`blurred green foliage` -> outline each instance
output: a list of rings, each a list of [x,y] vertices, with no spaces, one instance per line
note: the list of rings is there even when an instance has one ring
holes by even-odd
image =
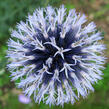
[[[6,68],[6,64],[7,60],[5,56],[6,56],[6,52],[7,48],[6,43],[8,39],[10,36],[10,31],[13,27],[14,29],[16,24],[17,23],[21,20],[24,20],[25,22],[26,17],[28,14],[28,12],[31,13],[33,12],[35,8],[41,7],[45,7],[48,5],[59,7],[59,5],[64,4],[67,9],[68,10],[72,8],[76,8],[85,12],[89,15],[96,21],[101,19],[104,20],[105,16],[107,13],[109,9],[109,4],[106,2],[104,2],[108,0],[100,0],[103,1],[102,4],[102,5],[96,4],[95,8],[97,9],[92,8],[94,5],[94,3],[99,3],[94,0],[49,0],[0,0],[0,109],[45,109],[61,109],[63,108],[58,106],[55,106],[49,107],[46,105],[42,103],[39,105],[34,103],[34,101],[29,104],[23,104],[18,101],[18,97],[19,93],[21,93],[20,89],[17,89],[15,85],[10,80],[9,73]],[[93,86],[95,87],[95,93],[91,93],[86,99],[82,99],[82,98],[78,101],[72,106],[71,104],[65,104],[64,108],[63,109],[109,109],[109,65],[107,62],[106,67],[107,68],[103,71],[104,73],[103,80],[99,81],[97,85]],[[107,16],[106,19],[108,19]],[[98,23],[99,24],[102,22]],[[98,9],[97,7],[98,5]]]

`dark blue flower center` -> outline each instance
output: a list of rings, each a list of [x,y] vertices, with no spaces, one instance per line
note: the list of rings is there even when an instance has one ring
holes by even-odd
[[[34,64],[36,65],[36,67],[33,72],[33,73],[38,74],[38,71],[44,67],[45,66],[47,67],[47,71],[51,73],[52,74],[48,74],[45,70],[44,75],[47,75],[43,77],[45,82],[50,80],[51,76],[52,78],[54,74],[54,72],[57,68],[59,71],[64,67],[64,63],[73,64],[75,64],[75,60],[71,57],[74,55],[82,55],[83,53],[81,51],[82,47],[78,46],[74,48],[70,47],[72,46],[70,45],[79,39],[75,38],[76,32],[76,30],[71,29],[66,33],[65,38],[61,38],[60,36],[61,28],[62,28],[61,26],[57,26],[57,27],[58,28],[53,31],[49,30],[48,33],[48,38],[44,38],[44,37],[41,31],[37,30],[38,32],[38,34],[36,35],[34,35],[34,39],[38,38],[37,39],[41,42],[42,40],[42,43],[45,48],[44,50],[37,49],[33,49],[35,48],[35,45],[33,45],[30,43],[26,44],[24,47],[30,50],[28,51],[30,52],[26,52],[25,55],[28,56],[32,56],[36,57],[32,60],[28,60],[25,64],[27,65]],[[58,50],[54,45],[47,43],[49,44],[45,43],[48,42],[52,43],[50,39],[53,38],[54,38],[56,43],[56,46],[60,47],[59,48],[64,50],[65,49],[70,49],[66,52],[63,52],[64,59],[63,57],[62,57],[60,53],[56,53],[58,54],[55,53],[59,51]],[[60,80],[63,80],[61,79],[66,78],[65,73],[60,72],[59,75]],[[77,67],[80,67],[78,61],[77,65],[73,66],[70,67],[73,69],[75,69],[76,72]],[[47,59],[49,61],[50,65],[50,67],[47,63]],[[68,73],[70,72],[69,70]]]

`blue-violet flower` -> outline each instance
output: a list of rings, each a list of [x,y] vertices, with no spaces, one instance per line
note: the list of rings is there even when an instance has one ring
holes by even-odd
[[[96,30],[96,25],[92,22],[87,25],[85,24],[86,20],[86,16],[75,12],[75,9],[71,9],[68,14],[63,5],[58,9],[50,6],[43,8],[36,9],[32,16],[29,14],[27,20],[26,18],[26,23],[22,21],[17,24],[17,30],[12,30],[12,38],[9,39],[8,43],[8,47],[7,55],[9,63],[7,68],[10,70],[12,79],[14,81],[19,79],[18,88],[22,88],[25,94],[29,97],[33,94],[35,102],[41,103],[39,102],[42,101],[47,104],[52,105],[50,104],[57,105],[62,105],[62,106],[66,103],[70,102],[73,104],[81,95],[84,99],[88,95],[90,91],[94,91],[92,85],[102,78],[102,73],[101,69],[104,69],[103,65],[105,61],[105,59],[103,55],[103,51],[105,47],[101,42],[102,36],[100,32]]]

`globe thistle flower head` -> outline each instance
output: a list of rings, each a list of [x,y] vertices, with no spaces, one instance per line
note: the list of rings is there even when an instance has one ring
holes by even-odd
[[[25,94],[29,97],[33,94],[35,102],[39,103],[42,101],[47,104],[52,105],[50,104],[57,105],[64,105],[64,103],[70,102],[73,104],[81,95],[84,99],[88,95],[90,91],[95,91],[92,85],[96,82],[101,79],[102,71],[101,73],[101,69],[105,68],[103,66],[105,59],[102,55],[103,55],[103,51],[106,47],[98,41],[102,39],[100,32],[96,30],[96,25],[92,22],[85,26],[82,25],[86,22],[86,16],[79,13],[78,15],[74,9],[70,10],[68,14],[67,14],[66,10],[62,4],[59,9],[49,6],[46,8],[42,8],[36,9],[33,15],[28,15],[26,22],[21,21],[17,26],[17,30],[12,30],[12,38],[8,41],[8,45],[9,49],[8,50],[7,57],[9,57],[9,62],[8,67],[11,72],[11,76],[13,81],[18,80],[19,78],[18,88],[22,88]]]

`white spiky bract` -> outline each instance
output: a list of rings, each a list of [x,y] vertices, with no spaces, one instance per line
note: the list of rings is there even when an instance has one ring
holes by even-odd
[[[104,69],[103,65],[106,59],[102,56],[105,46],[98,41],[102,39],[101,33],[96,31],[96,27],[93,22],[89,23],[86,27],[81,26],[87,21],[85,15],[77,14],[74,9],[70,10],[67,16],[66,10],[63,5],[59,9],[49,6],[46,8],[36,9],[33,15],[29,15],[25,24],[22,20],[17,26],[17,31],[15,30],[12,31],[12,39],[9,40],[8,45],[9,49],[8,50],[7,57],[9,58],[9,62],[8,67],[11,72],[12,80],[16,80],[20,78],[20,83],[18,83],[18,87],[23,89],[25,94],[30,97],[33,93],[35,102],[39,102],[42,101],[49,105],[53,104],[54,105],[64,105],[64,103],[71,102],[73,104],[80,96],[86,97],[90,91],[94,91],[92,85],[100,79],[102,74],[101,69]],[[46,54],[49,53],[50,55]]]

